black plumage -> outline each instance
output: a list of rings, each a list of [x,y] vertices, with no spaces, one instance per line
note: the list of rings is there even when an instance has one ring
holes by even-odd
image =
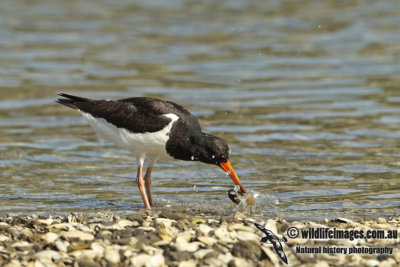
[[[172,120],[162,115],[170,113],[176,114],[177,116],[190,113],[180,106],[171,102],[164,101],[157,99],[145,97],[139,97],[116,100],[96,100],[64,94],[58,94],[61,96],[66,98],[57,99],[57,102],[72,108],[77,109],[90,114],[96,118],[102,118],[117,127],[126,129],[133,133],[157,132],[163,128]]]

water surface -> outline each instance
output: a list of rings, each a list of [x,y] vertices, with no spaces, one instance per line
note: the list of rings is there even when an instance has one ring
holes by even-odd
[[[54,103],[57,93],[63,92],[96,98],[120,98],[136,96],[157,97],[174,101],[186,107],[197,116],[204,129],[227,140],[232,151],[231,161],[246,189],[262,194],[256,213],[268,217],[280,217],[306,220],[334,217],[371,217],[392,215],[400,213],[399,154],[400,122],[400,5],[397,0],[328,2],[302,1],[167,1],[17,1],[0,1],[0,120],[0,214],[59,213],[97,211],[127,212],[143,207],[135,182],[136,164],[129,154],[104,141],[100,142],[77,112]],[[191,162],[162,161],[157,164],[153,174],[153,193],[159,208],[199,208],[222,213],[234,209],[227,196],[227,190],[233,187],[230,178],[214,166]]]

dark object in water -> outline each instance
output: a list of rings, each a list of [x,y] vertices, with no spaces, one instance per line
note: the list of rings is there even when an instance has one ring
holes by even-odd
[[[246,193],[244,193],[238,192],[233,189],[229,189],[228,192],[228,196],[234,203],[238,204],[242,201],[241,200],[239,196],[239,195],[241,196],[245,195],[246,197],[246,201],[247,205],[254,205],[255,201],[253,197],[250,195]]]
[[[240,200],[237,192],[233,189],[229,189],[228,192],[228,196],[234,203],[239,204],[240,202]]]

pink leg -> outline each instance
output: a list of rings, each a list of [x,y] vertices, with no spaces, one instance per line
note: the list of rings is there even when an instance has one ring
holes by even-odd
[[[145,182],[145,184],[147,195],[149,202],[150,206],[152,206],[153,208],[154,204],[152,199],[151,188],[151,175],[153,164],[154,164],[152,160],[149,161],[149,165],[148,167],[144,178]]]
[[[141,195],[146,209],[151,209],[151,207],[147,198],[147,196],[145,190],[145,183],[142,176],[143,159],[140,159],[139,162],[138,170],[137,175],[137,179],[136,179],[139,189]]]

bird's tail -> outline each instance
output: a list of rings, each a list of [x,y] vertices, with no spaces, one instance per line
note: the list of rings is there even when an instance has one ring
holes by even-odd
[[[88,102],[92,101],[92,99],[76,96],[71,95],[63,93],[60,93],[59,96],[63,97],[65,98],[58,98],[55,102],[69,107],[74,109],[78,109],[76,105],[77,102]]]

